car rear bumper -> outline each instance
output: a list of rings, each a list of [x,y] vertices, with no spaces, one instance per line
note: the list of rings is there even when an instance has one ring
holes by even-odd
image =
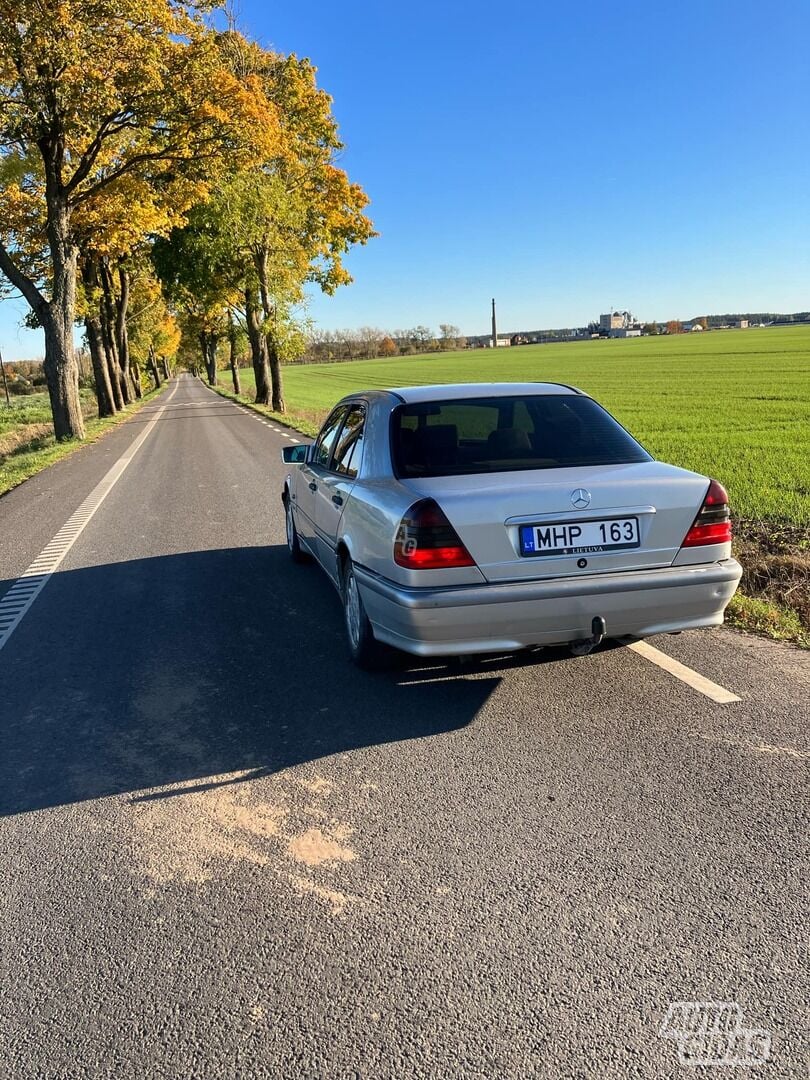
[[[358,566],[354,567],[365,609],[378,639],[410,653],[423,656],[463,654],[517,649],[538,644],[560,644],[589,637],[594,616],[604,618],[608,636],[641,638],[657,634],[722,624],[724,610],[736,589],[743,571],[735,559],[710,564],[536,581],[439,588],[405,588]]]

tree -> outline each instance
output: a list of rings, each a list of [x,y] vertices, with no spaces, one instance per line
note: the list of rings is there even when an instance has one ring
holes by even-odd
[[[391,336],[385,336],[380,343],[379,348],[379,355],[383,357],[390,357],[397,356],[399,352],[398,347]]]
[[[232,213],[231,225],[244,253],[250,256],[258,290],[252,272],[245,273],[246,299],[254,351],[258,346],[254,310],[261,309],[263,342],[271,377],[271,401],[274,411],[285,412],[279,334],[289,320],[290,307],[302,299],[305,282],[317,283],[329,295],[352,280],[343,265],[342,256],[352,244],[364,243],[375,234],[363,211],[368,203],[367,195],[333,163],[342,146],[331,110],[331,98],[317,87],[314,67],[306,60],[264,52],[233,32],[225,36],[225,45],[235,64],[235,70],[252,72],[261,79],[264,92],[277,108],[283,135],[277,152],[264,162],[262,169],[234,177],[228,196]]]
[[[666,323],[666,334],[678,334],[683,332],[683,328],[682,323],[678,320],[671,320]]]
[[[434,340],[432,330],[424,325],[419,325],[409,332],[409,336],[416,346],[419,351],[427,351],[431,346]]]
[[[372,327],[365,326],[360,328],[357,332],[357,336],[363,356],[367,359],[380,355],[381,344],[384,336],[380,330]]]
[[[257,403],[270,404],[276,412],[285,412],[281,365],[293,342],[303,350],[299,327],[292,314],[308,281],[319,285],[327,294],[351,280],[342,263],[342,256],[353,243],[365,243],[374,233],[363,211],[369,199],[333,162],[340,146],[328,96],[316,87],[314,70],[308,61],[268,53],[230,29],[218,39],[220,51],[233,72],[260,80],[263,92],[276,108],[282,135],[273,153],[264,157],[259,167],[234,171],[218,185],[216,194],[190,212],[187,223],[155,246],[159,272],[176,296],[178,284],[184,288],[186,302],[200,302],[203,295],[221,307],[235,303],[234,290],[239,294],[253,361]]]
[[[654,336],[658,334],[658,324],[654,322],[650,322],[644,325],[644,334],[650,336]]]
[[[459,328],[451,324],[440,324],[439,327],[441,336],[440,341],[442,349],[454,349],[457,345],[457,339],[460,333]]]
[[[168,308],[159,283],[147,264],[142,264],[133,280],[128,323],[128,342],[132,361],[137,370],[144,369],[148,371],[156,388],[160,386],[162,378],[168,378],[169,361],[177,354],[181,335],[180,328],[174,316]]]
[[[210,385],[217,384],[217,347],[224,338],[230,336],[229,317],[240,300],[243,287],[243,269],[234,260],[226,207],[215,198],[200,204],[189,213],[187,224],[172,231],[169,236],[156,238],[150,257],[170,303],[181,313],[181,324],[184,342],[197,342]],[[257,387],[262,373],[257,371]]]
[[[204,0],[50,0],[0,0],[0,269],[23,295],[41,324],[45,338],[45,368],[57,438],[84,435],[73,346],[79,253],[83,234],[108,218],[121,219],[120,207],[127,203],[138,232],[149,231],[150,191],[173,188],[175,223],[185,208],[207,191],[216,163],[247,161],[260,143],[266,158],[278,136],[275,114],[256,79],[240,80],[224,65],[213,34],[205,28],[199,12]]]

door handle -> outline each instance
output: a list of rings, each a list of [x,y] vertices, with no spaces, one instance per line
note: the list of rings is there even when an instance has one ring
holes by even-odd
[[[314,481],[310,481],[308,486],[311,491],[314,492],[317,490],[317,485]]]
[[[333,494],[332,497],[332,501],[335,506],[339,507],[343,505],[343,498],[338,494]]]

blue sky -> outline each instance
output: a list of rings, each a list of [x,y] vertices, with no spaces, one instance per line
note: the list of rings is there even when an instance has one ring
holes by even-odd
[[[265,4],[264,0],[241,0],[241,26],[264,44],[310,57],[319,69],[319,81],[331,94],[346,147],[341,164],[371,194],[371,214],[381,235],[347,259],[356,283],[331,298],[313,295],[309,315],[324,328],[379,326],[391,329],[450,321],[469,334],[487,331],[490,296],[498,298],[501,330],[581,325],[610,307],[628,307],[643,319],[693,316],[706,312],[810,309],[810,146],[808,136],[810,6],[803,1],[763,3],[706,0],[664,4],[581,0],[577,4],[437,2]],[[0,304],[0,344],[9,358],[40,351],[39,338],[16,330],[19,314]]]

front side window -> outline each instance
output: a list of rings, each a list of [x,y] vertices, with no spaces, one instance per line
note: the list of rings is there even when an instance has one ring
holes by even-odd
[[[324,468],[328,467],[334,445],[343,420],[348,410],[348,406],[343,405],[336,408],[329,417],[323,427],[316,441],[312,460],[313,464]]]
[[[362,440],[365,417],[365,408],[361,405],[353,405],[349,410],[337,440],[331,466],[334,471],[351,479],[357,478],[362,451]]]
[[[392,454],[397,475],[404,477],[437,476],[632,463],[652,460],[645,450],[596,402],[585,396],[558,394],[440,401],[399,406],[392,416]]]

